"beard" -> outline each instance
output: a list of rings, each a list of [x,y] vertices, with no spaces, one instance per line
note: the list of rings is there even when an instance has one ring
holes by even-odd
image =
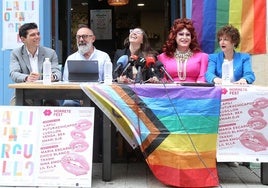
[[[83,55],[88,52],[89,52],[90,48],[91,50],[92,44],[90,43],[85,43],[83,44],[78,44],[78,52],[82,55]]]

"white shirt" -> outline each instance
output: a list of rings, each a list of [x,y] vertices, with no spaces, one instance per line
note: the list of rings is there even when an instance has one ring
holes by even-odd
[[[233,68],[234,70],[233,65],[233,60],[229,61],[230,60],[226,60],[228,63],[229,73],[229,77],[231,82],[234,82],[234,71]]]
[[[38,66],[38,48],[34,56],[32,56],[32,54],[28,51],[27,47],[26,49],[28,54],[31,67],[32,71],[31,69],[31,72],[38,73],[39,73]]]
[[[63,81],[68,81],[69,74],[68,67],[68,60],[96,60],[98,61],[99,69],[99,81],[104,81],[104,64],[107,63],[111,63],[111,60],[108,54],[107,53],[97,49],[94,46],[94,50],[93,52],[89,58],[90,59],[87,59],[77,51],[69,56],[68,57],[65,62],[63,74]]]

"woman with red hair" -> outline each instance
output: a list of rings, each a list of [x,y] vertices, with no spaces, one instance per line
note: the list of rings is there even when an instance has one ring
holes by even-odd
[[[202,52],[199,46],[195,29],[191,20],[186,18],[176,19],[172,26],[167,40],[163,46],[163,52],[158,56],[158,60],[162,62],[166,70],[170,75],[175,82],[205,82],[205,74],[207,69],[208,61],[208,55]],[[167,76],[166,80],[169,81]]]

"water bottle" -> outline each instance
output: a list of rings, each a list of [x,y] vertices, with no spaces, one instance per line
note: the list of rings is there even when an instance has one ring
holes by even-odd
[[[43,64],[43,84],[47,84],[45,85],[51,84],[51,73],[52,75],[51,70],[51,63],[49,59],[50,58],[45,58],[45,60]]]
[[[223,64],[222,65],[222,85],[229,85],[231,82],[230,73],[230,69],[228,60],[224,60]]]
[[[104,83],[107,84],[112,84],[113,77],[112,76],[112,72],[113,66],[111,62],[105,62],[104,67]]]

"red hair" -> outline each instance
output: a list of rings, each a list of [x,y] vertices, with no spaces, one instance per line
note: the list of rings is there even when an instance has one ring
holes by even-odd
[[[175,50],[176,52],[177,45],[176,41],[177,33],[185,28],[191,33],[191,42],[189,48],[194,52],[200,52],[201,50],[197,39],[197,35],[194,28],[193,23],[190,19],[184,18],[180,18],[182,19],[178,19],[174,20],[173,25],[170,30],[170,32],[167,40],[163,46],[162,50],[168,55],[166,56],[173,57],[174,55]]]

